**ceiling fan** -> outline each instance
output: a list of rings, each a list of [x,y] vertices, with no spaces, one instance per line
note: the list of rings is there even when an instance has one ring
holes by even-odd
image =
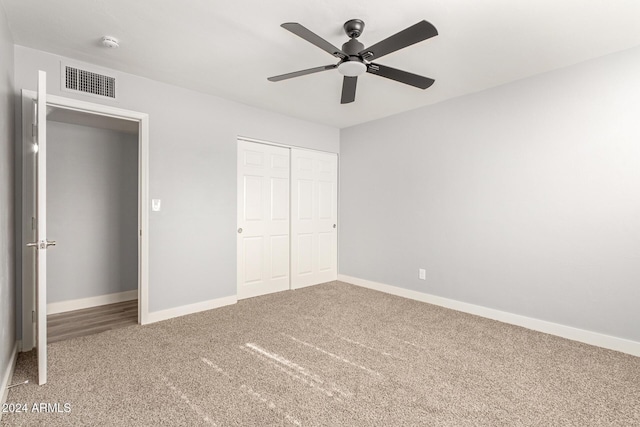
[[[364,22],[359,19],[351,19],[345,23],[343,27],[350,40],[342,45],[341,50],[311,31],[299,23],[283,23],[282,27],[341,60],[337,63],[298,71],[267,78],[270,81],[275,82],[318,72],[335,69],[344,75],[341,100],[341,104],[352,103],[355,99],[357,77],[366,72],[423,89],[430,87],[436,80],[372,62],[370,62],[383,56],[432,37],[438,35],[436,28],[431,24],[424,20],[393,35],[367,48],[356,39],[361,35],[364,29]]]

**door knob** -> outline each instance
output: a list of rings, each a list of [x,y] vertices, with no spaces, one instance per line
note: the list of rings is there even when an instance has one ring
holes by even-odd
[[[242,228],[238,228],[237,232],[240,234],[244,231],[243,230]]]
[[[32,243],[27,243],[26,246],[29,247],[33,247],[37,248],[38,246],[38,242],[30,242]]]
[[[334,230],[337,226],[337,224],[333,224],[333,225]]]
[[[47,240],[46,243],[46,247],[51,246],[55,246],[57,242],[55,241],[51,241]]]

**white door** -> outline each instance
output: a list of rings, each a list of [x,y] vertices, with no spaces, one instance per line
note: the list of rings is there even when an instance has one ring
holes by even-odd
[[[291,172],[292,190],[291,203],[292,209],[291,238],[291,288],[294,289],[335,280],[337,279],[337,155],[327,153],[291,148]]]
[[[289,258],[290,240],[289,229],[290,197],[289,193],[290,157],[290,149],[240,140],[238,141],[237,190],[238,197],[237,206],[238,217],[237,226],[237,276],[238,298],[242,299],[289,289]]]
[[[36,250],[36,303],[35,307],[36,321],[36,341],[38,365],[38,382],[41,386],[47,382],[47,315],[46,306],[47,302],[46,289],[46,274],[47,248],[56,243],[47,239],[46,222],[46,158],[47,154],[46,133],[46,73],[39,70],[38,81],[36,120],[36,127],[37,143],[35,188],[36,200],[36,241],[26,244]]]

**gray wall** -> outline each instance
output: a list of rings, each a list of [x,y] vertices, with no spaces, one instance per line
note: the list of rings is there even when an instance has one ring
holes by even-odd
[[[149,182],[150,198],[162,198],[162,211],[150,212],[149,295],[151,312],[236,294],[236,139],[238,135],[338,153],[340,133],[337,129],[291,118],[215,97],[127,74],[118,73],[117,102],[60,91],[60,57],[28,48],[15,46],[16,89],[36,90],[38,69],[46,70],[48,77],[48,93],[106,104],[150,114],[150,159]]]
[[[0,382],[8,367],[12,351],[14,347],[16,326],[15,268],[14,187],[14,71],[14,48],[3,8],[0,4]]]
[[[425,108],[346,129],[341,131],[340,242],[340,273],[491,308],[628,339],[640,341],[640,75],[640,47]],[[418,280],[418,268],[426,268],[427,281]]]
[[[49,239],[57,240],[57,246],[48,252],[47,295],[49,303],[97,296],[137,289],[137,249],[138,135],[98,128],[48,121],[47,133],[47,226]]]

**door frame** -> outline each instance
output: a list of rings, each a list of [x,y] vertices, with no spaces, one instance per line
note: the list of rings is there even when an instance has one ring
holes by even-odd
[[[337,164],[336,179],[336,202],[337,216],[336,220],[338,225],[336,231],[336,278],[339,274],[339,244],[340,222],[340,153],[331,151],[310,148],[274,142],[260,139],[237,135],[235,140],[236,154],[238,150],[238,142],[243,141],[291,149],[297,149],[336,155]],[[289,262],[289,290],[294,290],[300,288],[293,288],[291,281],[291,245],[290,243]],[[238,260],[236,255],[236,295],[237,297],[239,284],[238,265]],[[289,235],[291,240],[291,228],[292,220],[290,214]],[[292,182],[290,178],[289,182],[290,186],[289,193],[291,200]],[[290,175],[292,170],[291,157],[290,157]],[[236,184],[236,201],[238,197],[237,184]],[[237,244],[237,237],[236,240],[236,254],[238,253]],[[238,173],[236,169],[236,181],[238,177]],[[238,212],[236,212],[236,222],[238,217]],[[291,213],[291,205],[288,213]]]
[[[47,107],[51,107],[138,122],[138,256],[138,324],[149,324],[149,263],[148,259],[149,249],[149,195],[148,191],[149,135],[149,118],[148,114],[95,103],[47,94]],[[32,224],[30,218],[35,217],[34,204],[28,201],[35,196],[28,191],[28,186],[33,180],[33,165],[28,164],[33,157],[32,122],[29,118],[33,110],[33,103],[37,97],[37,92],[30,90],[22,89],[21,99],[22,111],[22,209],[21,251],[17,254],[22,261],[22,351],[27,351],[35,347],[35,324],[32,317],[35,310],[35,250],[26,247],[26,243],[32,240]]]

